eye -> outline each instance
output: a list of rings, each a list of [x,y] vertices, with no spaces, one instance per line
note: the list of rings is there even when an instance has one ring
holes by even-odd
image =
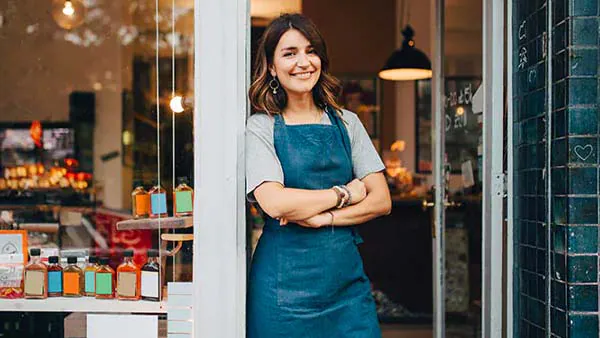
[[[296,53],[291,52],[287,52],[283,54],[283,57],[287,57],[292,56]]]
[[[307,53],[312,54],[316,54],[316,51],[313,49],[309,49],[307,52]]]

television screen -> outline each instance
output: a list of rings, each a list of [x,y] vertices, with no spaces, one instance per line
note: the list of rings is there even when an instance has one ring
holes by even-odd
[[[73,129],[63,125],[57,126],[42,124],[42,149],[36,149],[35,142],[30,134],[29,125],[24,125],[0,126],[0,166],[1,168],[27,164],[42,163],[47,167],[53,165],[55,161],[60,161],[66,158],[73,158],[75,154],[74,143],[74,134]]]

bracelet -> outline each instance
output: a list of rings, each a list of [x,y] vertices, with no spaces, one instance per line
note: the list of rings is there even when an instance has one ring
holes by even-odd
[[[341,198],[336,205],[336,209],[337,207],[338,209],[343,207],[347,204],[349,197],[347,194],[346,190],[339,186],[334,186],[333,189],[340,193]]]
[[[335,204],[336,207],[342,203],[343,196],[343,192],[339,189],[340,188],[336,186],[332,187],[332,188],[336,194],[337,198],[337,200]]]
[[[351,193],[347,187],[345,186],[347,185],[343,185],[339,187],[342,188],[347,194],[348,198],[345,204],[343,205],[344,207],[351,204],[351,201],[352,197]]]
[[[333,226],[334,224],[333,225],[334,221],[334,215],[332,211],[327,211],[331,216],[330,226],[334,227]]]

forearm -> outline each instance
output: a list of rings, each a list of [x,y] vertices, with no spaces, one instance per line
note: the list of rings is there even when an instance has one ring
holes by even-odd
[[[345,226],[361,224],[380,216],[386,215],[390,213],[391,205],[389,195],[386,190],[380,192],[367,194],[366,198],[357,204],[340,209],[329,210],[333,215],[333,226]]]
[[[294,221],[306,219],[335,207],[337,200],[337,195],[333,189],[311,190],[304,189],[282,188],[269,192],[269,198],[260,198],[258,191],[255,195],[262,209],[270,216],[277,219],[284,218],[290,221]]]

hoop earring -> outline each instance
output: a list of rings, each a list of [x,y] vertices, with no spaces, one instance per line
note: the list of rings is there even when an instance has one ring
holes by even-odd
[[[278,90],[280,86],[279,82],[275,79],[277,78],[273,78],[269,83],[269,86],[272,91],[273,95],[276,95]]]

